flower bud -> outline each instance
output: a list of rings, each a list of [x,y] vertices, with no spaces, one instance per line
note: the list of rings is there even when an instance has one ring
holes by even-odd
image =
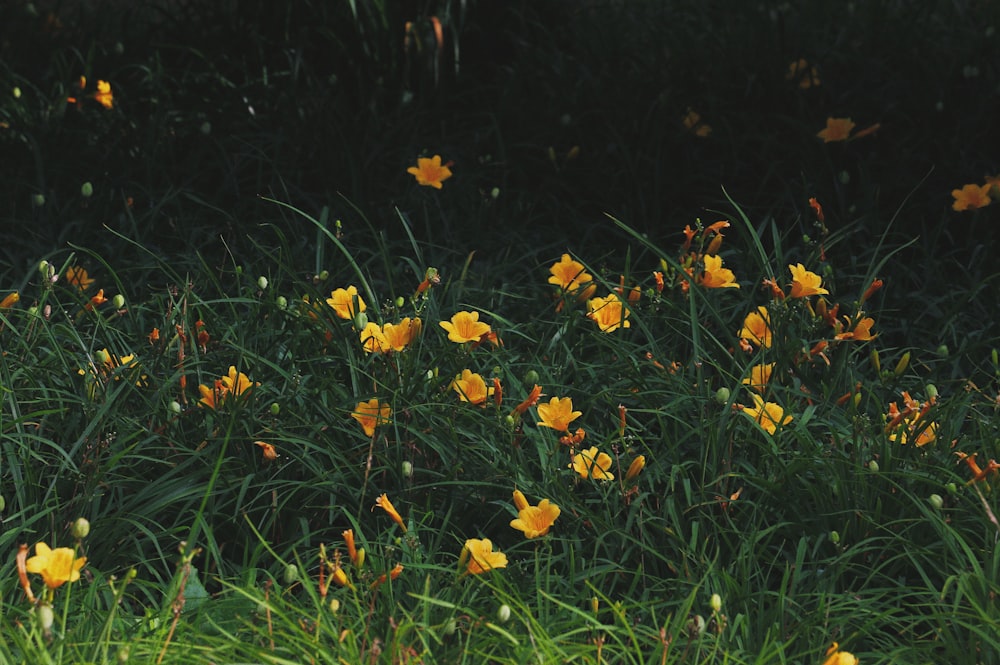
[[[945,344],[941,344],[936,351],[937,355],[943,358],[947,358],[949,355],[949,347]]]
[[[335,613],[339,611],[341,603],[338,598],[332,598],[329,604],[329,607],[332,613]]]
[[[320,281],[324,281],[328,279],[329,277],[329,271],[325,269],[324,269],[317,275],[317,279]]]
[[[19,87],[15,86],[12,91],[13,96],[15,99],[19,99],[21,97],[22,93],[21,89]]]
[[[457,621],[453,618],[449,618],[445,623],[441,631],[447,636],[454,635],[457,630]]]
[[[87,181],[82,184],[80,192],[82,197],[87,198],[91,197],[93,194],[93,186],[91,182]]]
[[[111,359],[109,353],[103,349],[95,352],[94,356],[95,362],[98,366],[101,366],[109,364]]]
[[[878,473],[880,469],[879,470],[879,465],[877,461],[873,459],[868,464],[868,468],[873,472]]]
[[[491,198],[496,199],[499,197],[500,193],[500,189],[497,187],[493,187],[490,194],[491,194]]]
[[[625,478],[626,482],[633,480],[638,476],[644,467],[646,462],[644,455],[639,455],[633,460],[628,469]]]
[[[945,485],[945,488],[950,495],[956,495],[958,491],[957,486],[954,482],[950,482]]]
[[[402,308],[405,304],[405,300],[402,296],[398,296],[395,301],[395,304],[396,308]]]
[[[52,628],[54,621],[54,612],[52,606],[47,603],[43,603],[36,608],[36,614],[39,624],[44,632],[48,633]]]
[[[411,478],[413,475],[413,465],[409,460],[404,460],[401,465],[401,471],[404,478]]]
[[[368,319],[367,315],[363,312],[357,312],[354,318],[354,324],[355,328],[359,330],[363,330],[368,323]]]
[[[731,396],[731,392],[729,388],[725,387],[722,387],[717,390],[715,394],[715,401],[723,405],[728,403]]]
[[[180,414],[182,409],[180,403],[176,401],[171,401],[168,407],[170,412],[176,414]]]
[[[212,128],[212,124],[208,121],[206,121],[201,124],[200,129],[201,133],[206,136],[211,134]]]
[[[939,494],[935,493],[928,497],[929,502],[935,509],[940,510],[944,507],[944,500]]]
[[[266,290],[269,283],[267,277],[263,276],[258,277],[257,283],[259,290]]]
[[[593,596],[590,600],[591,610],[595,615],[598,613],[600,605],[599,599],[597,596]]]
[[[711,595],[710,601],[710,605],[714,613],[721,612],[722,602],[721,596],[717,593]]]
[[[906,370],[908,366],[910,361],[911,353],[908,351],[903,354],[903,355],[897,363],[894,369],[894,375],[899,378]]]
[[[525,385],[536,385],[539,380],[539,376],[538,372],[533,369],[525,373],[524,380]]]
[[[32,195],[32,202],[33,206],[38,207],[44,207],[46,200],[44,195],[40,193]]]
[[[505,623],[510,620],[511,614],[511,610],[510,606],[506,604],[502,604],[498,609],[497,614],[497,618],[500,623]]]
[[[840,540],[840,535],[838,531],[834,530],[829,533],[829,539],[834,545],[839,544]]]
[[[5,499],[1,494],[0,496],[0,512],[1,512],[5,509],[6,505],[6,503]]]
[[[870,358],[873,366],[876,372],[880,372],[881,371],[879,354],[877,349],[874,349],[871,351]]]
[[[122,309],[125,304],[125,297],[121,294],[116,294],[112,299],[112,304],[115,309]]]
[[[291,585],[299,579],[299,570],[296,564],[288,564],[285,568],[283,575],[283,580],[286,585]]]
[[[90,524],[88,520],[82,517],[81,517],[74,521],[71,531],[73,538],[77,540],[81,540],[87,537],[90,531]]]
[[[938,390],[934,384],[927,384],[925,388],[926,395],[929,400],[933,400],[937,398],[939,394]]]
[[[287,299],[283,296],[278,296],[275,301],[277,306],[281,310],[287,309],[287,304],[288,306]]]
[[[355,563],[356,568],[359,570],[363,567],[365,561],[366,553],[364,548],[357,548],[357,559]]]
[[[280,411],[280,404],[274,401],[270,406],[269,411],[271,416],[275,417],[279,415]]]

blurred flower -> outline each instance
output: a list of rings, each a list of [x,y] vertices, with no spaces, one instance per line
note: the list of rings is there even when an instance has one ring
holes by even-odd
[[[4,297],[0,303],[0,309],[9,309],[20,300],[19,293],[16,291],[11,293]]]
[[[682,120],[684,127],[699,137],[707,137],[711,134],[712,130],[711,126],[702,122],[700,114],[689,108],[686,114]]]
[[[438,324],[448,332],[448,339],[456,343],[477,342],[491,333],[491,327],[487,324],[479,321],[479,312],[460,311],[453,316],[450,321],[442,321]]]
[[[386,353],[393,349],[383,332],[383,330],[376,322],[368,322],[359,334],[359,336],[363,349],[368,353]]]
[[[785,416],[783,408],[778,404],[771,402],[767,402],[760,396],[754,393],[751,396],[754,402],[754,407],[744,407],[742,411],[751,417],[764,429],[770,434],[774,434],[778,426],[784,426],[793,420],[792,416]]]
[[[821,276],[806,269],[803,264],[799,263],[800,264],[788,266],[791,273],[792,279],[790,294],[791,298],[801,298],[816,295],[821,295],[830,293],[824,288],[822,288],[822,280]]]
[[[408,530],[402,518],[389,499],[386,493],[382,493],[376,500],[376,506],[382,508],[396,524],[400,526],[404,533]]]
[[[838,118],[828,117],[826,128],[818,132],[817,136],[827,143],[847,140],[856,124],[849,118]]]
[[[104,294],[104,290],[100,289],[97,294],[91,297],[87,303],[84,308],[87,311],[91,311],[96,307],[102,305],[108,301]]]
[[[768,309],[764,306],[759,306],[756,312],[749,313],[745,318],[743,327],[737,335],[742,339],[764,348],[770,348],[772,341],[772,335],[769,323],[769,314]]]
[[[630,311],[617,296],[609,296],[606,298],[596,297],[588,301],[588,317],[596,322],[602,332],[608,333],[612,332],[620,327],[629,328],[631,324],[628,320]]]
[[[705,270],[698,280],[699,284],[707,288],[740,288],[740,285],[734,281],[735,277],[733,271],[722,267],[722,260],[721,256],[706,255],[703,258]],[[722,234],[717,234],[716,237],[720,238]]]
[[[626,482],[633,480],[639,475],[645,466],[646,462],[646,459],[644,455],[638,455],[632,462],[627,470],[625,478]]]
[[[546,535],[553,524],[560,514],[561,510],[556,504],[551,503],[549,499],[544,499],[536,506],[528,505],[522,493],[516,491],[514,496],[515,504],[518,508],[518,517],[509,523],[512,528],[522,531],[528,540]]]
[[[476,405],[485,406],[485,402],[494,394],[494,387],[487,387],[483,378],[479,373],[474,373],[468,369],[464,369],[461,374],[452,381],[450,387],[457,392],[461,400]]]
[[[261,448],[263,459],[267,462],[275,461],[279,455],[277,453],[275,447],[271,444],[261,441],[255,441],[254,444]]]
[[[113,108],[114,101],[110,83],[102,80],[98,80],[97,85],[97,91],[92,95],[95,100],[107,109]]]
[[[80,577],[80,570],[86,563],[86,557],[77,557],[73,548],[57,548],[53,550],[43,542],[38,542],[36,546],[36,555],[28,559],[26,563],[26,572],[41,574],[45,585],[50,589],[57,588],[66,582],[76,582]]]
[[[886,417],[887,423],[886,428],[890,441],[897,441],[901,444],[913,443],[916,447],[921,447],[930,443],[936,439],[937,424],[926,417],[928,413],[936,402],[936,398],[932,397],[926,402],[922,403],[912,398],[907,391],[903,391],[901,395],[904,408],[900,410],[896,402],[890,403]]]
[[[751,368],[749,376],[745,377],[742,381],[742,383],[752,389],[762,393],[767,388],[775,363],[763,363],[755,365]]]
[[[859,313],[859,318],[857,323],[852,323],[850,319],[845,316],[844,319],[847,323],[848,330],[835,334],[835,339],[840,340],[869,341],[878,336],[871,333],[871,328],[874,323],[874,319],[870,317],[863,317],[863,313]]]
[[[548,279],[548,283],[558,286],[565,292],[572,294],[592,282],[592,276],[585,271],[585,267],[580,263],[572,259],[568,253],[562,255],[560,261],[553,264],[550,268],[551,275]]]
[[[807,60],[801,58],[789,64],[789,69],[786,75],[786,80],[797,82],[799,89],[808,89],[821,83],[816,67],[809,64]]]
[[[607,454],[603,452],[598,452],[598,448],[595,446],[579,453],[574,456],[569,466],[584,479],[591,478],[597,480],[613,480],[615,476],[608,471],[612,465],[612,458]]]
[[[573,411],[573,407],[572,398],[568,397],[564,398],[552,397],[548,403],[539,404],[537,408],[538,415],[541,420],[537,425],[551,428],[557,431],[563,432],[567,432],[570,423],[579,417],[582,413],[578,411]]]
[[[488,539],[469,539],[465,542],[460,559],[460,566],[463,561],[467,561],[466,573],[475,575],[499,568],[507,567],[507,559],[506,555],[498,551],[494,553],[492,541]]]
[[[66,282],[82,291],[87,290],[95,280],[90,278],[86,269],[75,266],[70,266],[66,271]]]
[[[362,427],[365,434],[370,437],[373,436],[376,426],[388,423],[391,415],[391,408],[388,404],[380,402],[377,398],[373,398],[358,403],[351,415]]]
[[[331,297],[326,300],[327,304],[333,309],[339,318],[347,320],[353,319],[357,313],[364,312],[367,308],[366,304],[358,294],[358,289],[352,285],[346,288],[348,289],[339,288],[331,292]]]
[[[424,186],[430,186],[436,189],[442,189],[442,182],[453,175],[449,167],[451,162],[442,166],[440,155],[435,155],[431,158],[418,158],[416,167],[408,167],[407,172],[415,176],[418,184]]]
[[[826,659],[822,665],[858,665],[859,660],[849,652],[843,652],[838,650],[838,643],[834,641],[826,653]]]
[[[519,415],[524,413],[529,408],[535,406],[542,395],[542,387],[536,384],[535,384],[526,399],[517,405],[513,410],[512,415],[515,414]]]
[[[952,190],[952,195],[955,199],[952,206],[953,210],[958,211],[975,210],[986,206],[991,203],[990,192],[991,188],[990,184],[980,185],[972,184],[968,184],[959,189]]]
[[[388,347],[397,352],[402,351],[419,336],[422,328],[422,323],[419,317],[412,319],[405,317],[397,324],[387,323],[383,326],[381,331],[386,341]]]
[[[199,385],[199,391],[202,396],[198,405],[214,409],[228,399],[229,395],[240,396],[261,384],[257,382],[251,382],[247,376],[241,372],[237,372],[235,366],[230,366],[228,374],[215,381],[212,389],[204,385]]]

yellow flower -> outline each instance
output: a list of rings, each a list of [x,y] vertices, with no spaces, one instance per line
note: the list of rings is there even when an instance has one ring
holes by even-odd
[[[448,339],[456,343],[478,342],[492,331],[488,323],[479,322],[479,312],[460,311],[453,316],[449,322],[443,320],[438,324],[448,332]]]
[[[722,267],[722,261],[721,256],[705,255],[703,259],[705,268],[704,272],[697,282],[707,288],[740,288],[739,284],[735,282],[735,274],[730,270]]]
[[[840,340],[869,341],[877,337],[877,334],[873,335],[870,330],[874,323],[874,319],[870,317],[859,318],[857,323],[853,324],[853,328],[835,335],[835,339]],[[850,327],[852,323],[849,318],[844,317]],[[858,317],[862,317],[861,312]]]
[[[461,400],[472,404],[485,406],[485,402],[493,395],[494,387],[487,387],[483,378],[480,374],[471,372],[473,371],[466,369],[453,380],[450,387],[457,392]]]
[[[276,451],[275,447],[273,445],[263,441],[254,441],[254,445],[261,447],[263,459],[267,462],[275,461],[279,456]]]
[[[847,140],[851,132],[856,124],[849,118],[838,118],[828,117],[826,128],[818,132],[817,136],[827,143]]]
[[[738,335],[742,339],[764,348],[770,348],[772,341],[772,335],[769,323],[769,312],[765,306],[759,306],[756,312],[749,313],[745,318],[743,326]]]
[[[509,523],[512,528],[522,531],[527,539],[532,539],[546,535],[553,524],[560,514],[561,510],[556,504],[551,503],[549,499],[544,499],[536,506],[528,505],[524,495],[515,490],[514,501],[519,510],[518,517]]]
[[[441,165],[441,156],[435,155],[431,158],[418,158],[416,167],[408,167],[407,172],[415,176],[418,184],[424,186],[430,186],[436,189],[442,189],[442,182],[452,176],[449,164]]]
[[[794,298],[801,298],[816,295],[821,295],[830,293],[824,288],[822,288],[822,280],[821,276],[806,269],[802,263],[788,266],[792,276],[792,280],[790,296]]]
[[[225,401],[231,395],[239,396],[261,384],[257,382],[251,382],[247,376],[241,372],[237,372],[235,366],[230,366],[228,374],[215,381],[212,389],[204,385],[199,385],[199,391],[202,396],[198,405],[214,409]]]
[[[94,99],[107,109],[113,108],[113,95],[110,83],[103,80],[98,80],[97,85],[97,91],[93,95]]]
[[[364,312],[367,308],[366,304],[358,294],[358,290],[355,286],[351,285],[347,289],[339,288],[331,292],[331,297],[326,300],[327,304],[333,309],[339,318],[347,320],[353,319],[357,313]]]
[[[360,340],[364,349],[368,353],[385,353],[391,350],[392,348],[384,333],[382,328],[376,323],[372,322],[368,322],[359,334]]]
[[[757,392],[762,392],[767,388],[775,363],[768,363],[755,365],[751,368],[749,376],[745,377],[741,382]]]
[[[397,324],[387,323],[383,326],[381,331],[389,348],[397,352],[402,351],[419,336],[422,328],[422,323],[419,317],[412,319],[406,317]]]
[[[707,137],[711,134],[712,130],[711,126],[701,121],[701,115],[689,108],[682,122],[686,129],[692,132],[697,136],[702,138]]]
[[[68,548],[60,548],[52,549],[42,541],[36,544],[36,555],[28,559],[26,563],[27,572],[41,574],[45,585],[51,589],[57,588],[66,582],[76,582],[80,577],[80,570],[86,563],[86,557],[76,557],[74,549]]]
[[[831,646],[826,653],[826,659],[822,665],[859,665],[859,660],[852,653],[839,651],[837,642],[833,642]]]
[[[933,422],[928,423],[915,414],[904,420],[900,426],[894,431],[889,434],[889,439],[895,442],[897,441],[903,445],[911,443],[918,447],[924,446],[936,440],[937,423]]]
[[[366,435],[370,437],[373,436],[376,426],[388,423],[391,415],[391,408],[388,404],[380,402],[377,398],[372,398],[358,403],[351,415],[362,427]]]
[[[959,189],[952,190],[952,195],[955,199],[952,206],[955,211],[975,210],[986,206],[991,203],[990,193],[991,187],[989,183],[984,185],[968,184]]]
[[[507,567],[507,559],[506,555],[498,551],[494,553],[492,541],[488,539],[468,539],[465,543],[459,561],[467,561],[466,574],[480,574],[494,569]]]
[[[95,280],[89,277],[88,273],[85,269],[75,266],[70,266],[66,272],[66,281],[67,283],[76,287],[81,291],[87,290],[94,281]]]
[[[376,500],[376,506],[382,508],[390,517],[394,522],[400,526],[404,533],[408,530],[402,518],[389,499],[386,493],[382,493]]]
[[[597,323],[601,331],[607,333],[612,332],[620,327],[629,328],[631,324],[628,320],[630,311],[617,296],[610,296],[606,298],[597,297],[588,301],[588,317]]]
[[[580,263],[572,259],[569,254],[563,254],[559,262],[554,263],[550,268],[551,275],[548,279],[548,283],[558,286],[567,293],[574,293],[582,287],[592,282],[592,276],[585,271],[585,267]]]
[[[584,479],[590,478],[598,480],[613,480],[615,476],[608,471],[612,465],[612,460],[610,456],[603,452],[598,452],[598,448],[594,446],[573,456],[572,462],[568,466],[580,475]]]
[[[644,455],[638,455],[632,462],[627,470],[625,478],[626,482],[633,480],[639,475],[645,466],[646,462],[646,459]]]
[[[792,416],[785,416],[783,408],[778,404],[771,402],[767,402],[760,396],[756,394],[751,394],[755,405],[754,407],[744,407],[743,412],[750,416],[764,429],[769,433],[773,435],[776,431],[779,425],[784,426],[793,420]]]
[[[799,89],[808,89],[821,83],[816,67],[812,66],[804,59],[800,58],[789,65],[789,70],[786,75],[786,80],[797,81]]]
[[[0,309],[6,309],[10,308],[20,300],[19,292],[15,291],[16,292],[11,293],[4,297],[0,303]]]
[[[539,404],[537,408],[538,414],[541,420],[537,425],[551,428],[557,431],[564,432],[568,432],[569,424],[583,414],[578,411],[573,411],[572,399],[568,397],[564,398],[553,397],[548,403]]]

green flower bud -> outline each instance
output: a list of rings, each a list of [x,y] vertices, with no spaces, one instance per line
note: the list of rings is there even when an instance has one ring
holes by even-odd
[[[906,370],[909,364],[911,356],[911,352],[907,351],[902,356],[896,365],[893,372],[896,377],[900,377]]]
[[[266,290],[269,283],[267,277],[263,276],[260,276],[257,281],[257,284],[260,290]]]
[[[0,497],[0,512],[1,512],[5,509],[6,503],[5,499],[1,494]]]
[[[932,400],[937,398],[939,394],[938,390],[934,384],[927,384],[925,387],[925,391],[928,399]]]
[[[956,495],[958,491],[957,485],[954,482],[950,482],[945,485],[945,488],[950,495]]]
[[[721,596],[717,593],[712,594],[710,601],[710,606],[715,613],[721,612],[722,602]]]
[[[949,348],[946,344],[942,344],[937,348],[936,353],[941,357],[946,359],[949,355]]]
[[[413,475],[413,465],[410,461],[404,460],[401,465],[401,472],[404,478],[411,478]]]
[[[52,628],[54,621],[54,612],[52,606],[47,603],[43,603],[36,608],[36,615],[40,626],[44,632],[48,633]]]
[[[333,614],[339,611],[341,603],[338,598],[332,598],[329,604],[330,610]]]
[[[277,306],[280,310],[286,310],[288,305],[287,299],[283,296],[278,296],[275,301]]]
[[[940,510],[944,507],[944,501],[942,497],[938,494],[934,493],[929,496],[928,499],[930,503],[935,509]]]
[[[91,182],[88,181],[83,183],[80,190],[81,194],[84,198],[90,198],[93,194],[93,186]]]
[[[90,531],[90,524],[88,520],[82,517],[81,517],[74,521],[71,531],[73,538],[77,540],[81,540],[87,537]]]
[[[39,193],[32,195],[32,203],[34,207],[44,207],[46,200],[44,194]]]
[[[537,385],[539,381],[539,376],[538,372],[533,369],[525,373],[524,380],[525,385],[532,386]]]
[[[457,631],[457,621],[453,618],[449,618],[445,623],[441,631],[447,636],[454,635]]]
[[[510,606],[506,604],[502,604],[498,609],[497,614],[497,618],[500,623],[505,623],[510,620],[511,614],[511,610]]]
[[[329,271],[324,269],[317,276],[317,277],[320,281],[324,281],[328,279],[329,277]]]
[[[405,304],[405,300],[402,296],[398,296],[395,300],[395,305],[397,309],[402,308]]]
[[[880,469],[877,461],[873,459],[868,464],[868,468],[873,472],[878,473]]]
[[[182,409],[180,403],[175,400],[170,402],[169,407],[169,411],[175,414],[180,414]]]
[[[15,86],[12,91],[12,94],[15,99],[19,99],[21,97],[22,93],[21,89],[19,87]]]
[[[500,193],[500,189],[497,187],[493,187],[491,191],[491,198],[496,199],[499,197]]]
[[[206,136],[210,134],[212,130],[212,126],[210,122],[206,121],[201,124],[200,129],[201,133]]]
[[[716,391],[715,396],[715,400],[719,403],[724,405],[728,403],[730,399],[731,395],[730,389],[726,387],[721,387]]]
[[[840,540],[840,535],[838,531],[834,530],[829,533],[829,539],[834,545],[839,544]]]
[[[95,362],[98,366],[101,366],[109,364],[111,359],[109,353],[102,349],[95,352],[94,356]]]
[[[287,564],[283,574],[283,583],[289,586],[299,580],[299,570],[296,564]]]
[[[356,312],[354,319],[354,325],[357,330],[363,330],[368,322],[368,318],[365,312]]]
[[[272,416],[278,416],[281,408],[279,403],[273,402],[270,406],[269,411]]]
[[[124,296],[120,294],[116,294],[112,299],[112,304],[115,309],[122,309],[125,304],[125,300]]]

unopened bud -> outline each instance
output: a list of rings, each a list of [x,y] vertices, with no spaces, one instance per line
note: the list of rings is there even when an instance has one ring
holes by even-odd
[[[894,375],[899,378],[906,370],[909,364],[911,356],[911,352],[907,351],[903,355],[897,363],[894,369]]]
[[[445,623],[441,631],[447,636],[454,635],[457,631],[457,621],[453,618],[449,618]]]
[[[318,280],[323,281],[327,280],[329,277],[329,271],[324,269],[317,276]]]
[[[365,561],[366,553],[364,548],[357,548],[357,559],[354,563],[356,568],[359,570],[363,567]]]
[[[834,545],[839,544],[840,540],[840,535],[838,531],[834,530],[829,533],[829,539]]]
[[[496,199],[499,197],[500,193],[500,189],[497,187],[493,187],[491,191],[491,198]]]
[[[177,414],[181,413],[182,408],[179,402],[175,401],[171,401],[168,408],[172,413]]]
[[[81,194],[84,198],[90,198],[93,194],[93,186],[91,182],[88,181],[83,183],[80,190]]]
[[[505,623],[510,620],[511,614],[511,610],[510,606],[506,604],[502,604],[498,609],[497,614],[497,618],[500,623]]]
[[[51,630],[54,622],[54,612],[52,606],[47,603],[43,603],[36,608],[36,614],[40,626],[46,633]]]
[[[715,399],[718,403],[723,404],[727,404],[729,401],[731,396],[731,392],[729,388],[725,387],[721,387],[716,391],[715,395]]]
[[[201,133],[206,136],[211,134],[212,128],[212,124],[208,121],[206,121],[201,124],[200,129]]]
[[[299,570],[296,564],[287,564],[283,574],[283,580],[286,585],[290,585],[299,580]]]
[[[404,478],[411,478],[413,475],[413,465],[409,460],[404,460],[401,465],[401,471]]]
[[[368,319],[367,315],[363,312],[358,312],[354,317],[354,324],[355,328],[359,330],[363,330],[368,323]]]
[[[711,595],[710,601],[710,605],[713,611],[717,613],[721,611],[722,603],[721,596],[717,593]]]
[[[525,373],[524,380],[525,385],[533,386],[538,384],[539,378],[538,372],[532,369]]]
[[[269,283],[267,277],[263,276],[260,276],[257,281],[258,288],[261,290],[266,290]]]
[[[925,391],[928,399],[933,400],[937,398],[939,394],[938,390],[934,384],[927,384],[925,387]]]
[[[46,200],[44,194],[39,193],[32,195],[32,204],[36,207],[44,207]]]
[[[405,304],[405,300],[402,296],[398,296],[395,301],[395,305],[397,309],[402,308]]]
[[[944,507],[944,501],[942,497],[938,494],[934,493],[928,497],[929,502],[935,509],[940,510]]]
[[[95,352],[94,356],[95,362],[98,366],[107,365],[112,361],[108,352],[102,349]]]
[[[81,540],[87,537],[90,531],[90,524],[88,520],[82,517],[78,517],[74,522],[71,531],[73,538],[77,540]]]
[[[287,309],[287,304],[288,306],[287,299],[283,296],[278,296],[275,301],[277,306],[281,310]]]
[[[597,614],[599,610],[600,604],[599,598],[597,596],[593,596],[590,600],[591,609],[594,614]]]
[[[868,464],[868,468],[873,472],[878,473],[880,469],[878,462],[875,460],[871,460]]]
[[[945,488],[950,495],[956,495],[958,491],[957,486],[954,482],[950,482],[945,485]]]
[[[112,304],[115,309],[122,309],[125,304],[125,297],[121,294],[116,294],[112,299]]]
[[[880,358],[877,349],[873,349],[870,355],[871,362],[876,372],[881,372],[880,362]]]
[[[5,509],[6,505],[6,503],[5,499],[2,494],[1,496],[0,494],[0,512],[1,512]]]
[[[339,611],[341,603],[338,598],[332,598],[329,604],[329,609],[330,607],[331,612],[335,613]]]
[[[15,99],[19,99],[21,97],[22,93],[21,89],[19,87],[15,86],[12,91],[12,93]]]
[[[270,406],[269,411],[272,416],[278,416],[281,408],[279,403],[273,402]]]
[[[936,351],[937,355],[943,358],[947,358],[949,354],[949,347],[945,344],[941,344]]]

